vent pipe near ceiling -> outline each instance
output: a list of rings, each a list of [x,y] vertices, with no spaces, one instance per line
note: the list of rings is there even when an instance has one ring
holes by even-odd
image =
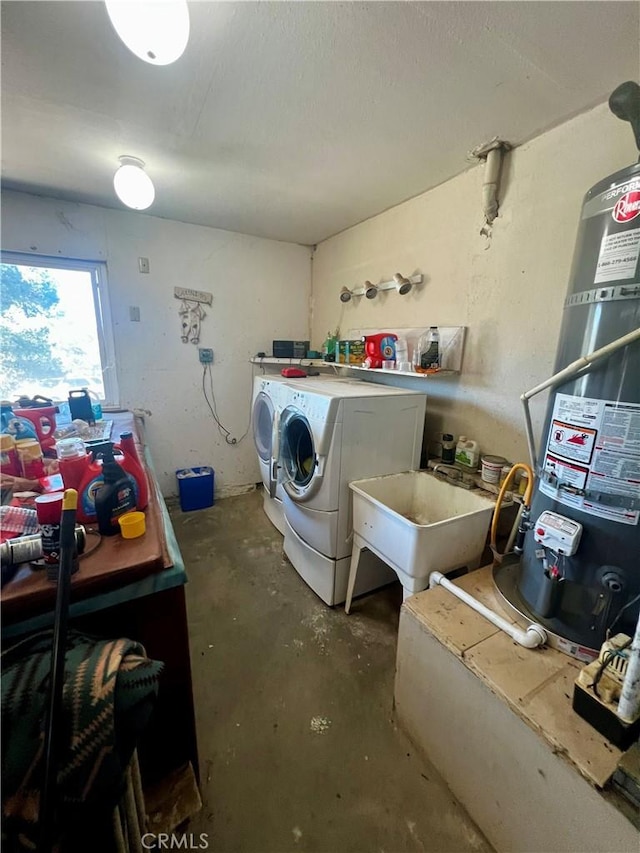
[[[490,141],[474,149],[469,155],[473,158],[485,161],[485,171],[483,183],[482,200],[485,225],[481,233],[489,234],[491,225],[498,214],[499,205],[498,198],[501,171],[504,153],[511,149],[511,144],[496,137]]]

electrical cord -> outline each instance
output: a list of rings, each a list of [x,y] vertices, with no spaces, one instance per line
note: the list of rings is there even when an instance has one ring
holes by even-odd
[[[213,377],[210,363],[203,366],[202,385],[202,389],[203,395],[215,423],[220,434],[228,445],[236,446],[242,442],[246,437],[249,431],[251,423],[251,411],[249,415],[249,420],[247,428],[240,438],[236,438],[222,423],[217,412],[217,406],[213,383]],[[206,384],[207,370],[209,374],[209,381],[211,400],[210,402],[207,392]]]
[[[608,640],[610,638],[611,632],[620,619],[622,615],[627,609],[640,600],[640,594],[638,594],[625,605],[621,608],[613,621],[607,630],[606,636]]]

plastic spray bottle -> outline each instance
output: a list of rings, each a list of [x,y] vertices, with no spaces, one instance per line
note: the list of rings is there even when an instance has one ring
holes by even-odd
[[[95,499],[95,507],[99,531],[101,535],[108,536],[119,533],[118,518],[126,513],[136,509],[136,499],[133,481],[126,472],[115,460],[113,453],[113,445],[109,442],[105,442],[105,446],[102,451],[103,461],[102,468],[103,484],[97,492]]]

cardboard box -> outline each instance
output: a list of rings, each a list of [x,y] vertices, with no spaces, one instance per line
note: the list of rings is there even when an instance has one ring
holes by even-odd
[[[359,366],[365,361],[365,343],[360,339],[352,340],[347,341],[348,346],[347,349],[347,363]]]

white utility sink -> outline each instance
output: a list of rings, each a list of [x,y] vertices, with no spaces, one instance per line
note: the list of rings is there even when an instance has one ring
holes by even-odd
[[[470,569],[477,568],[484,548],[495,501],[477,491],[460,488],[420,470],[356,481],[349,484],[353,494],[353,548],[346,607],[348,613],[360,554],[362,548],[368,548],[394,569],[403,586],[405,598],[426,588],[431,571],[447,572],[465,566]]]

